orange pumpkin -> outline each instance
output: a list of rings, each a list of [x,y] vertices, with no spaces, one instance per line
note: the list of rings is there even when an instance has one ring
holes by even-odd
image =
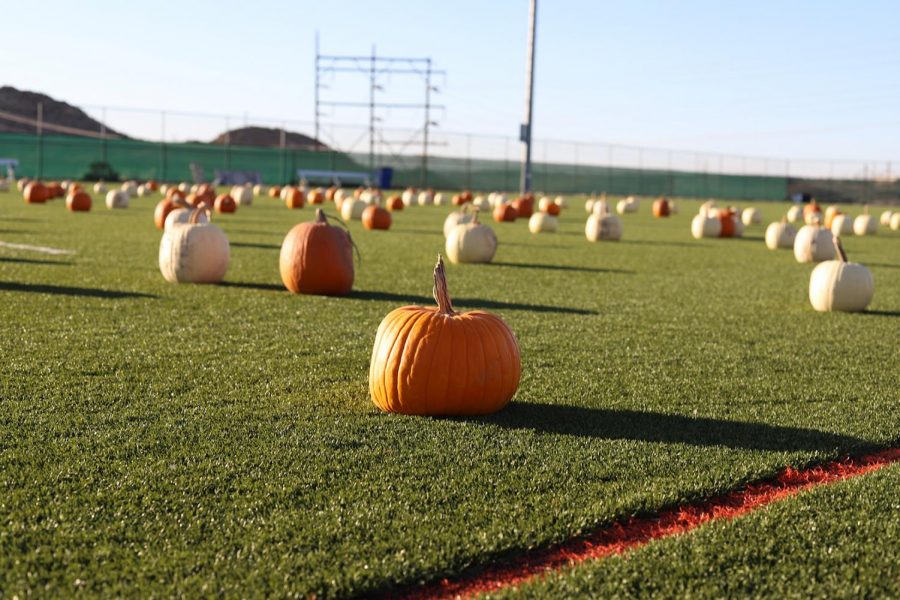
[[[83,190],[81,189],[83,189],[81,185],[77,183],[71,183],[66,191],[66,192],[69,196],[70,195]]]
[[[735,231],[735,211],[728,209],[719,209],[718,214],[721,226],[719,237],[726,238],[734,237]]]
[[[483,311],[457,312],[453,310],[447,287],[443,261],[440,256],[434,271],[434,296],[438,307],[407,306],[393,310],[384,318],[377,331],[370,364],[369,387],[373,402],[383,411],[412,415],[456,416],[489,414],[504,408],[516,392],[521,374],[520,352],[514,334],[501,318]]]
[[[225,213],[236,213],[237,205],[233,197],[227,194],[217,196],[214,202],[214,208],[215,212],[220,214]]]
[[[354,199],[359,199],[362,194],[365,190],[366,189],[360,186],[361,187],[356,188],[353,193]]]
[[[90,211],[92,204],[92,200],[90,196],[83,191],[77,190],[67,196],[66,205],[68,210],[72,212]]]
[[[174,199],[169,199],[168,197],[157,203],[154,212],[154,223],[156,227],[161,230],[164,230],[165,226],[165,222],[170,212],[180,207],[185,207],[186,203],[182,197],[177,197]]]
[[[304,193],[301,189],[291,186],[286,189],[285,204],[290,209],[296,209],[303,208],[305,204],[305,197]]]
[[[460,195],[462,196],[462,199],[464,203],[472,202],[473,200],[473,196],[472,192],[468,190],[464,190]]]
[[[315,222],[297,224],[289,231],[282,244],[279,262],[281,278],[287,289],[295,293],[323,295],[345,295],[351,291],[354,277],[353,256],[352,258],[353,244],[349,234],[345,229],[330,225],[322,209],[317,209]]]
[[[185,200],[186,198],[185,192],[173,186],[168,189],[166,193],[166,199],[172,201],[181,200]]]
[[[405,206],[400,195],[395,195],[388,198],[386,204],[388,211],[399,211],[403,210]]]
[[[807,217],[810,217],[816,214],[821,214],[821,208],[815,200],[813,200],[803,208],[804,220],[807,220]]]
[[[547,214],[553,216],[558,216],[561,211],[560,206],[554,202],[550,202],[546,207],[544,211]]]
[[[146,182],[145,186],[151,190],[152,191],[158,191],[159,187],[159,185],[157,181],[151,179]]]
[[[271,186],[268,191],[268,195],[273,198],[280,198],[281,192],[281,188],[278,186]]]
[[[361,219],[364,227],[370,230],[376,229],[381,230],[385,230],[389,229],[392,223],[392,218],[390,212],[379,206],[371,205],[364,209]]]
[[[843,211],[837,210],[832,211],[826,211],[825,215],[824,226],[825,228],[830,230],[835,217],[839,215],[844,215]]]
[[[38,181],[31,181],[24,187],[23,197],[26,203],[45,203],[49,197],[49,190],[44,184]]]
[[[48,193],[47,200],[52,199],[64,197],[65,193],[65,190],[59,182],[54,181],[47,184],[46,188]]]
[[[317,205],[325,203],[326,196],[321,189],[316,189],[311,191],[309,195],[309,203],[313,205]]]
[[[518,216],[516,208],[511,203],[504,203],[496,207],[493,212],[493,219],[497,222],[514,222]]]
[[[338,189],[337,187],[332,185],[327,189],[325,193],[326,201],[333,202],[336,193]]]
[[[456,206],[462,206],[468,202],[464,194],[460,193],[453,196],[452,200],[452,204]]]
[[[511,202],[515,209],[518,217],[525,218],[530,218],[534,211],[534,199],[532,195],[527,194]]]
[[[670,215],[670,207],[669,203],[667,199],[662,197],[653,202],[652,209],[653,216],[658,218],[667,217]]]

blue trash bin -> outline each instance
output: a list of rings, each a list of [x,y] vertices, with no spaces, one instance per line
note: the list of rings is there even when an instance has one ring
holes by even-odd
[[[376,180],[379,188],[384,190],[391,189],[391,184],[393,172],[393,168],[389,167],[381,167],[376,172]]]

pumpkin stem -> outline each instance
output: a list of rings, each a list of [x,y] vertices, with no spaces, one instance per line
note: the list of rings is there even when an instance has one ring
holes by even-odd
[[[323,210],[321,208],[317,208],[316,211],[316,217],[315,222],[318,223],[327,223],[327,219],[325,214]]]
[[[846,253],[838,236],[834,236],[833,241],[839,261],[844,263],[848,262],[848,259]]]
[[[433,295],[439,307],[439,312],[450,315],[455,314],[451,302],[447,285],[443,259],[440,253],[434,271],[434,282]]]
[[[206,212],[208,220],[211,220],[211,213],[206,202],[203,202],[195,208],[192,212],[189,221],[190,225],[194,225],[198,224],[200,214]]]

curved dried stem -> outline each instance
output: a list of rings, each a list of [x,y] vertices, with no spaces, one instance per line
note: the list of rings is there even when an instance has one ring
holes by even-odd
[[[316,208],[316,216],[315,223],[324,223],[330,225],[332,220],[337,222],[345,231],[356,255],[358,264],[361,264],[361,254],[358,247],[355,243],[345,222],[339,217],[327,214],[322,208]]]
[[[439,312],[450,315],[455,314],[452,305],[448,290],[443,259],[439,253],[437,263],[434,269],[434,281],[433,296],[438,305]]]
[[[846,253],[838,236],[833,236],[833,241],[835,248],[839,261],[844,263],[848,262],[848,259]]]
[[[194,225],[198,224],[201,213],[205,212],[207,217],[208,221],[211,221],[211,212],[209,206],[206,202],[201,202],[192,212],[189,221],[190,225]]]

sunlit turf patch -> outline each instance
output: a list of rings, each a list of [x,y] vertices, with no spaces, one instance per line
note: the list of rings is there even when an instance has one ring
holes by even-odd
[[[698,503],[675,507],[654,515],[633,518],[551,548],[529,553],[501,564],[482,568],[475,572],[451,579],[444,579],[433,585],[388,595],[393,598],[427,599],[467,597],[486,592],[492,592],[515,586],[560,568],[628,551],[658,539],[685,533],[712,520],[738,518],[764,506],[813,487],[863,475],[900,460],[900,449],[892,448],[871,454],[827,463],[804,469],[787,469],[772,480],[748,485],[739,490]]]

